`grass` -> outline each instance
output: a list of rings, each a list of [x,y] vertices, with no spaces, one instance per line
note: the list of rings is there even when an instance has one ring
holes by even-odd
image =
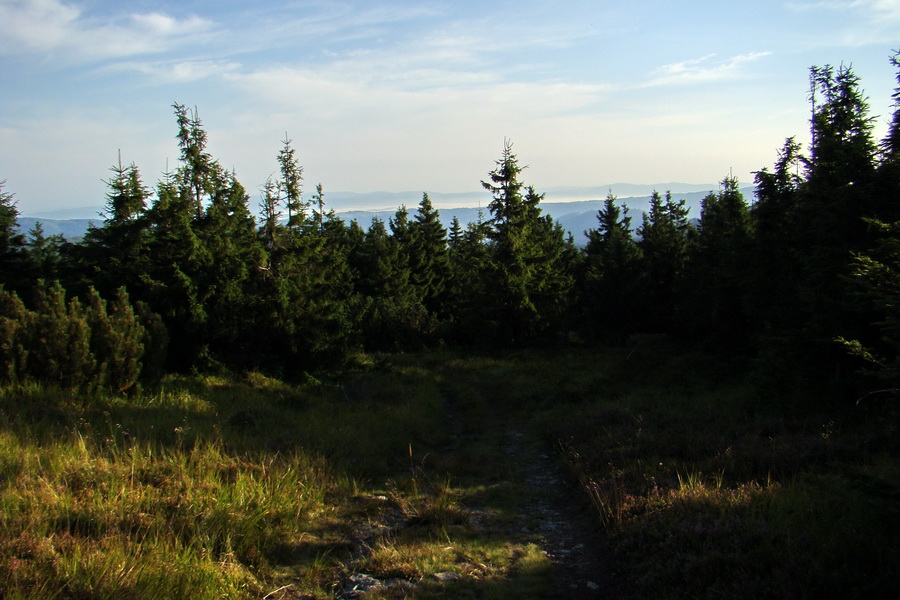
[[[547,565],[540,551],[502,534],[472,535],[463,501],[467,492],[429,464],[450,442],[445,404],[436,379],[411,363],[362,374],[340,384],[289,385],[254,372],[242,377],[168,377],[159,390],[129,397],[75,396],[34,386],[0,389],[0,596],[7,598],[332,598],[351,574],[363,571],[381,580],[401,577],[418,598],[438,597],[452,586],[463,597],[504,597],[512,590],[527,599],[535,565]],[[390,596],[399,592],[372,589],[367,597]]]
[[[364,598],[542,598],[553,584],[552,566],[535,528],[522,525],[537,492],[523,485],[520,460],[504,446],[507,430],[522,431],[527,441],[556,451],[571,475],[573,493],[582,497],[616,550],[616,570],[636,598],[898,598],[900,467],[896,406],[802,415],[779,409],[777,398],[763,398],[735,372],[702,355],[681,353],[661,340],[647,340],[636,349],[531,351],[472,356],[451,352],[375,357],[377,367],[337,382],[290,385],[255,372],[235,377],[167,377],[160,389],[128,397],[71,395],[34,386],[0,389],[0,596],[7,598],[332,598],[362,585]]]

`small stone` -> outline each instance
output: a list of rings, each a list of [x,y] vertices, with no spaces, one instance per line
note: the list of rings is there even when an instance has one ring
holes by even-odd
[[[349,577],[344,586],[345,596],[353,598],[363,594],[374,589],[380,589],[384,587],[383,582],[369,575],[361,573],[357,573]]]
[[[591,581],[588,581],[586,585],[590,589],[595,591],[600,589],[600,586],[595,583]]]
[[[432,575],[432,577],[440,582],[444,583],[449,582],[456,581],[462,578],[460,574],[449,572],[443,572],[441,573],[437,573]]]

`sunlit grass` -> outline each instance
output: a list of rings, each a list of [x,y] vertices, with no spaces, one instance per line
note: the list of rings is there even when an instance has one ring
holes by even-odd
[[[895,409],[872,415],[799,415],[773,410],[772,398],[761,404],[751,386],[702,357],[671,354],[672,346],[653,341],[623,350],[522,351],[504,355],[434,354],[375,357],[378,368],[332,383],[288,384],[256,372],[236,377],[169,376],[158,390],[122,397],[100,395],[80,397],[34,385],[0,389],[0,594],[5,598],[333,598],[352,573],[364,573],[384,584],[367,592],[366,598],[541,598],[549,592],[552,564],[539,546],[522,533],[521,512],[535,497],[517,478],[515,459],[503,445],[508,429],[537,433],[564,458],[575,486],[618,552],[617,571],[645,598],[741,598],[896,597],[900,486]]]

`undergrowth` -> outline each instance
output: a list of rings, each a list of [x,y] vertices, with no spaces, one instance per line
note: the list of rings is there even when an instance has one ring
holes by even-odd
[[[308,598],[541,598],[550,593],[551,562],[538,543],[522,534],[518,514],[535,499],[517,480],[512,458],[502,450],[502,430],[515,429],[541,434],[567,466],[574,488],[616,551],[616,571],[636,598],[898,598],[900,468],[896,406],[799,414],[779,409],[777,399],[763,398],[732,369],[698,353],[684,354],[662,341],[617,350],[529,351],[480,356],[447,352],[376,357],[378,367],[334,383],[288,384],[257,373],[229,377],[169,376],[158,389],[125,396],[78,395],[30,384],[0,389],[0,596],[7,598]]]

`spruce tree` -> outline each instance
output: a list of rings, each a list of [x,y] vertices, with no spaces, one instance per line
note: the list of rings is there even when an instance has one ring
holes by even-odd
[[[749,209],[738,187],[737,179],[730,176],[723,179],[720,191],[708,194],[702,201],[699,226],[691,246],[686,276],[685,295],[679,326],[684,330],[698,334],[717,345],[726,346],[732,351],[746,342],[749,334],[747,311],[746,285],[750,271],[750,253],[752,236]]]
[[[644,214],[642,224],[638,229],[639,243],[643,259],[644,285],[644,300],[642,304],[645,315],[645,326],[656,331],[671,331],[673,323],[679,288],[682,284],[688,253],[688,239],[690,228],[685,200],[674,201],[669,191],[664,200],[655,190],[651,196],[650,211]]]
[[[490,241],[490,258],[488,278],[493,282],[489,291],[491,319],[498,327],[499,339],[505,343],[515,344],[530,339],[545,332],[560,319],[566,308],[564,299],[569,295],[573,281],[564,264],[565,236],[561,227],[556,227],[552,219],[542,217],[540,203],[544,196],[530,187],[526,190],[518,178],[522,170],[508,140],[494,170],[489,173],[490,180],[482,182],[483,187],[493,195],[489,208],[491,217],[487,234]]]
[[[640,304],[641,264],[641,252],[633,236],[628,208],[617,204],[617,199],[610,191],[597,215],[598,227],[585,232],[588,242],[584,250],[585,259],[581,275],[582,287],[581,303],[585,319],[581,326],[591,339],[598,339],[621,344],[629,332],[638,331],[640,315],[638,308]]]
[[[28,234],[26,268],[32,279],[42,279],[55,280],[61,278],[64,258],[63,256],[67,243],[64,237],[60,234],[45,237],[42,223],[38,220]]]
[[[799,292],[799,302],[805,316],[793,337],[798,349],[823,380],[828,376],[833,382],[849,383],[851,368],[832,340],[838,335],[856,339],[867,327],[866,318],[847,291],[846,278],[852,271],[852,255],[867,251],[872,245],[871,229],[866,219],[877,218],[881,201],[875,194],[875,168],[876,146],[872,136],[873,121],[869,114],[868,103],[859,87],[859,79],[849,67],[834,68],[827,66],[810,69],[815,104],[811,127],[813,138],[805,181],[800,191],[794,222],[794,244],[802,286]]]
[[[25,238],[18,230],[18,218],[19,214],[13,194],[3,191],[6,181],[0,181],[0,283],[9,286],[20,285],[25,255]]]
[[[127,167],[123,167],[120,159],[119,163],[111,168],[113,175],[107,182],[109,189],[104,213],[105,219],[101,227],[89,229],[82,244],[75,249],[78,266],[88,285],[96,286],[103,295],[111,295],[119,286],[124,286],[137,296],[146,295],[145,283],[149,262],[150,222],[145,215],[151,191],[143,184],[138,167],[133,163]]]
[[[426,192],[424,193],[413,221],[409,222],[410,238],[407,248],[411,284],[429,311],[436,314],[442,313],[449,273],[449,261],[447,245],[447,232],[441,223],[439,212],[433,206]]]

